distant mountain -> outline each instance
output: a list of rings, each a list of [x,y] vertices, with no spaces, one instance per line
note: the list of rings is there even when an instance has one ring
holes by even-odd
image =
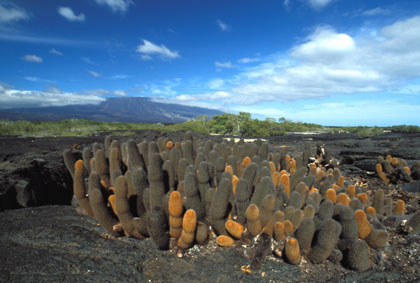
[[[150,98],[142,97],[121,97],[119,98],[108,98],[107,100],[96,105],[80,105],[56,106],[33,108],[20,108],[0,110],[0,119],[17,120],[42,121],[55,121],[75,118],[98,121],[115,122],[140,122],[163,123],[179,123],[203,115],[210,117],[224,113],[217,110],[173,104],[169,104],[152,101]]]

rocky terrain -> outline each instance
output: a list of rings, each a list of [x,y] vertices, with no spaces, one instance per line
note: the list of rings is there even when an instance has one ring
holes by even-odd
[[[259,269],[246,271],[243,267],[252,264],[252,254],[257,250],[255,241],[246,239],[237,242],[231,247],[218,247],[214,236],[207,245],[197,245],[181,254],[173,250],[159,251],[150,239],[141,240],[126,237],[118,238],[109,235],[97,224],[96,220],[83,214],[82,210],[70,206],[72,198],[72,180],[63,163],[62,154],[64,149],[72,149],[80,155],[80,149],[95,142],[103,143],[106,133],[95,137],[85,138],[0,138],[0,211],[0,246],[1,252],[0,281],[10,282],[61,281],[86,281],[177,282],[182,280],[203,282],[254,281],[280,282],[289,281],[325,282],[330,280],[346,282],[363,281],[407,282],[420,280],[420,236],[409,232],[404,225],[388,228],[389,242],[373,259],[374,266],[363,272],[356,272],[329,261],[319,264],[314,264],[304,260],[298,265],[288,264],[275,253],[270,253]],[[420,159],[420,134],[388,134],[367,138],[344,134],[324,134],[320,135],[292,135],[270,138],[269,144],[288,145],[290,154],[302,152],[306,140],[315,144],[320,143],[330,150],[340,169],[349,181],[365,186],[367,190],[382,188],[394,200],[401,199],[405,201],[407,214],[411,215],[419,210],[420,198],[416,192],[408,192],[404,182],[398,181],[394,184],[384,182],[378,178],[375,168],[378,156],[390,154],[394,157],[405,159],[410,166]],[[152,141],[161,136],[168,136],[175,140],[181,140],[184,133],[163,133],[151,131],[137,132],[136,140]],[[418,191],[418,182],[411,182],[409,191]],[[211,137],[194,137],[221,140],[221,136]],[[121,142],[127,137],[119,137]]]

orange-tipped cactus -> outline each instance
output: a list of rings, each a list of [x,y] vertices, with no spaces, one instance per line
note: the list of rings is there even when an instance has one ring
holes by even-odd
[[[345,176],[340,176],[337,181],[337,184],[339,187],[343,187],[344,185],[344,180],[345,182],[344,177]]]
[[[379,176],[379,173],[384,172],[383,167],[382,169],[382,164],[378,163],[376,165],[376,174],[377,172]]]
[[[115,206],[115,195],[110,195],[108,198],[108,202],[109,202],[113,211],[116,216],[117,214],[117,212]]]
[[[403,167],[403,169],[408,173],[406,174],[411,175],[411,171],[409,167],[407,166]]]
[[[272,215],[270,219],[264,227],[263,230],[263,232],[271,236],[273,236],[273,232],[275,223],[283,221],[285,216],[283,212],[284,211],[279,210],[272,214]]]
[[[73,184],[74,194],[77,200],[80,205],[84,210],[88,214],[93,217],[94,216],[87,194],[87,189],[84,178],[84,162],[81,160],[79,160],[75,162],[75,166]]]
[[[309,189],[309,194],[312,194],[318,192],[318,189],[314,187],[311,187],[310,191]]]
[[[395,207],[395,215],[397,215],[401,216],[405,215],[405,202],[403,200],[399,199],[400,200],[397,200]]]
[[[240,239],[244,230],[244,229],[243,225],[237,222],[232,220],[228,220],[227,222],[226,220],[225,227],[226,229],[230,235],[237,239]]]
[[[332,187],[333,190],[337,191],[339,187],[338,186],[337,184],[333,184]]]
[[[104,180],[100,180],[100,183],[103,188],[108,189],[108,185],[107,184]]]
[[[296,265],[300,263],[301,259],[300,249],[298,241],[294,238],[292,237],[286,242],[285,251],[285,255],[288,262]]]
[[[361,202],[361,203],[365,205],[368,204],[369,200],[369,198],[367,194],[365,193],[360,193],[356,195],[357,197]]]
[[[173,148],[173,142],[172,141],[168,141],[166,144],[166,149],[170,150],[171,149]]]
[[[225,171],[229,172],[233,177],[234,173],[233,175],[233,170],[232,166],[228,165],[225,167]]]
[[[336,203],[337,199],[336,192],[334,189],[328,189],[326,193],[325,199],[327,200],[331,200],[334,203]]]
[[[397,166],[399,162],[398,158],[395,158],[395,157],[391,159],[391,162],[392,166],[396,167]]]
[[[232,186],[233,194],[236,195],[236,187],[237,183],[239,180],[239,178],[235,175],[233,175],[232,178]]]
[[[286,236],[292,236],[294,232],[294,227],[292,222],[288,220],[287,220],[283,222],[283,226],[284,232]]]
[[[381,179],[386,182],[389,182],[389,180],[385,173],[383,171],[382,165],[380,164],[376,164],[376,170],[379,177]]]
[[[272,177],[273,183],[275,188],[277,188],[277,186],[278,186],[280,182],[281,174],[279,172],[275,171],[272,175]]]
[[[185,249],[191,247],[195,239],[195,232],[197,225],[197,217],[195,211],[192,209],[190,209],[185,212],[182,223],[182,231],[181,236],[178,240],[178,244],[181,248]]]
[[[356,196],[356,192],[355,187],[354,185],[349,185],[346,190],[347,195],[351,198],[355,197]]]
[[[291,159],[292,158],[288,155],[285,156],[286,164],[289,165],[291,160]]]
[[[326,172],[328,173],[327,178],[327,179],[330,183],[334,183],[334,177],[333,172],[332,174],[330,170]]]
[[[370,206],[371,207],[367,207],[366,210],[366,214],[368,215],[372,215],[372,216],[376,215],[376,211],[375,208]]]
[[[168,205],[169,217],[169,233],[170,237],[174,238],[178,238],[181,236],[182,230],[182,217],[183,207],[181,194],[177,191],[175,191],[170,194]]]
[[[372,228],[370,224],[364,211],[362,210],[356,210],[354,214],[355,219],[358,227],[358,234],[360,239],[364,239],[368,237],[372,230]]]
[[[290,197],[290,180],[288,175],[286,174],[282,174],[284,175],[281,175],[280,179],[280,183],[283,184],[284,188],[284,190]]]
[[[294,158],[290,163],[289,170],[290,174],[294,174],[295,173],[297,169],[296,167],[297,165],[296,166],[296,161]]]
[[[243,158],[242,165],[244,168],[250,164],[251,162],[251,161],[250,157],[247,156]]]
[[[234,244],[234,240],[230,237],[226,235],[219,235],[216,240],[217,244],[220,246],[225,247],[232,246]]]
[[[274,224],[273,232],[275,240],[278,241],[284,240],[285,238],[284,228],[283,223],[279,221]]]
[[[391,155],[387,155],[386,158],[390,163],[392,160],[392,156]]]
[[[339,194],[338,194],[336,203],[340,203],[347,206],[349,205],[351,200],[347,195],[346,193],[341,193]]]
[[[271,175],[275,174],[273,173],[276,172],[275,164],[271,161],[269,163]]]

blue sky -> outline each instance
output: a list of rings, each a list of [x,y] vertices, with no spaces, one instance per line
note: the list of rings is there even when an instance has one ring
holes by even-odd
[[[364,0],[322,0],[200,1],[64,0],[20,1],[0,0],[0,108],[99,103],[107,97],[124,96],[147,96],[159,101],[212,108],[234,113],[245,111],[260,119],[285,117],[294,121],[312,122],[327,125],[376,125],[380,126],[404,124],[420,125],[420,1]]]

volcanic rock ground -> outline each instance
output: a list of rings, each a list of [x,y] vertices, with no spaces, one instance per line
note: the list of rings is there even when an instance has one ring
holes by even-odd
[[[348,282],[420,282],[420,235],[408,235],[405,228],[389,229],[390,243],[373,257],[374,266],[365,272],[356,272],[329,261],[317,265],[304,261],[296,266],[285,263],[282,258],[270,253],[260,269],[245,273],[240,267],[251,264],[255,243],[246,239],[236,243],[234,247],[223,248],[216,246],[214,237],[207,245],[201,246],[196,245],[181,255],[172,250],[160,252],[149,239],[141,240],[125,237],[117,238],[107,235],[94,219],[84,215],[76,208],[69,205],[72,198],[71,179],[63,164],[62,151],[67,148],[78,149],[96,142],[103,143],[106,133],[97,136],[85,138],[68,137],[52,138],[27,138],[5,137],[0,139],[0,282],[84,282],[88,281],[103,282],[182,282],[323,282],[327,281]],[[420,208],[420,198],[418,193],[403,192],[403,183],[385,184],[374,173],[377,156],[390,154],[394,157],[403,158],[411,165],[420,159],[420,134],[390,134],[367,138],[344,134],[324,134],[320,135],[292,135],[270,138],[269,143],[277,145],[288,145],[290,153],[302,152],[305,141],[311,140],[314,148],[316,143],[323,143],[340,163],[340,168],[345,176],[354,183],[363,184],[368,190],[382,188],[387,196],[405,201],[408,214],[412,214]],[[175,140],[181,140],[184,133],[161,133],[157,131],[139,131],[134,138],[139,141],[145,139],[149,141],[155,140],[160,136],[167,136]],[[218,140],[222,137],[195,136],[195,138],[209,138]],[[128,137],[117,137],[122,141]]]

